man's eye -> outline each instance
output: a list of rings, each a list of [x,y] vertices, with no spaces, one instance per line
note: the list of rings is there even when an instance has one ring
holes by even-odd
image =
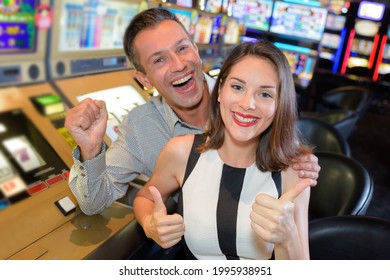
[[[182,46],[180,47],[179,48],[179,52],[181,52],[187,49],[189,47],[187,46]]]
[[[164,59],[163,58],[159,58],[155,60],[154,59],[154,64],[160,63],[164,61]]]

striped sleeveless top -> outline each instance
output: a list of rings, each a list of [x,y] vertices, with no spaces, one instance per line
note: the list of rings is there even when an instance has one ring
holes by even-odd
[[[227,165],[220,159],[217,150],[210,150],[200,154],[195,151],[195,147],[201,143],[203,139],[201,135],[196,135],[189,158],[183,183],[179,196],[178,211],[184,218],[185,232],[183,239],[187,258],[192,259],[205,259],[209,260],[230,259],[270,259],[273,255],[273,244],[265,242],[256,236],[251,226],[250,214],[256,195],[260,193],[265,193],[274,197],[280,197],[281,189],[281,172],[260,172],[255,163],[247,168],[237,168]]]

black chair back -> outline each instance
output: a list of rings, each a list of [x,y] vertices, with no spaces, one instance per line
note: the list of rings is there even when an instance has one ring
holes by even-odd
[[[316,220],[309,223],[309,238],[310,258],[313,260],[390,260],[390,221],[382,218],[366,216],[337,216]]]
[[[326,92],[321,96],[319,110],[320,111],[332,110],[339,109],[356,111],[359,116],[359,120],[363,119],[371,103],[373,96],[373,94],[370,89],[362,86],[343,86],[332,89]]]
[[[340,154],[324,152],[316,152],[315,154],[318,158],[318,162],[321,168],[317,181],[317,185],[311,189],[311,193],[309,205],[309,219],[312,220],[331,216],[354,215],[364,215],[372,199],[374,186],[372,177],[365,168],[355,159]]]
[[[329,124],[324,121],[320,120],[310,117],[300,117],[297,122],[297,127],[300,133],[302,138],[309,144],[313,145],[315,147],[314,151],[324,151],[338,153],[350,156],[351,153],[349,145],[347,141],[340,133],[336,128]]]

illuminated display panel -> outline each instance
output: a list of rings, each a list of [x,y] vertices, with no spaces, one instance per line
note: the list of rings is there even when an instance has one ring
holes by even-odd
[[[390,44],[386,44],[385,49],[384,47],[383,58],[382,56],[383,60],[382,63],[380,63],[378,71],[378,73],[382,75],[389,74],[390,72]]]
[[[186,29],[192,37],[193,30],[192,25],[193,24],[192,19],[194,17],[193,15],[193,11],[189,10],[173,8],[174,7],[164,7],[164,9],[166,9],[172,12],[176,16]]]
[[[365,20],[356,20],[354,27],[355,30],[357,35],[367,36],[370,37],[374,37],[378,32],[381,24],[373,21]]]
[[[324,33],[322,38],[321,41],[321,46],[334,49],[337,49],[339,46],[341,38],[339,34]]]
[[[237,19],[230,17],[229,16],[226,20],[225,27],[225,32],[223,35],[224,44],[238,44],[240,41],[240,39],[242,31],[242,27],[239,23]]]
[[[220,29],[222,16],[203,13],[199,13],[199,18],[195,26],[194,34],[193,39],[195,43],[206,44],[214,44],[218,43],[219,39]]]
[[[359,5],[357,16],[360,18],[369,20],[380,21],[382,20],[385,9],[385,4],[383,3],[376,3],[369,1],[361,1]]]
[[[32,53],[36,51],[37,31],[35,24],[35,11],[39,1],[33,0],[15,0],[13,1],[0,1],[0,53],[1,55],[13,53]]]
[[[363,58],[359,57],[350,57],[348,60],[348,65],[347,63],[348,68],[359,67],[368,67],[368,59]]]
[[[107,125],[106,134],[112,141],[116,140],[117,136],[117,128],[122,121],[125,116],[134,108],[145,103],[145,99],[141,96],[135,88],[129,85],[127,86],[122,86],[89,93],[76,97],[79,102],[89,97],[98,100],[104,100],[109,114]]]
[[[223,0],[207,0],[205,8],[205,11],[211,13],[221,13],[222,11],[222,4]]]
[[[270,31],[277,34],[314,41],[320,41],[325,27],[327,12],[326,8],[321,8],[277,1],[273,10]]]
[[[192,0],[177,0],[176,3],[177,5],[181,7],[192,8],[193,5]]]
[[[27,198],[58,183],[66,180],[65,172],[67,172],[67,167],[47,141],[28,118],[20,108],[14,110],[0,113],[0,210],[7,206]]]
[[[244,19],[244,26],[248,28],[258,30],[265,31],[269,30],[272,11],[273,5],[273,1],[255,1],[249,2],[248,0],[247,9]]]
[[[238,20],[240,24],[241,24],[247,28],[254,29],[252,30],[268,31],[269,29],[272,12],[273,5],[273,1],[265,0],[257,0],[245,1],[241,0],[235,2],[230,5],[229,11],[230,15]]]
[[[346,18],[345,16],[330,14],[328,14],[326,21],[326,26],[325,24],[326,29],[332,30],[335,31],[341,31],[345,26]]]
[[[124,32],[131,19],[138,13],[139,3],[126,3],[118,1],[94,1],[66,0],[60,2],[62,3],[60,18],[60,35],[58,47],[58,52],[68,52],[84,50],[102,50],[123,49],[123,38]]]
[[[370,55],[373,45],[373,42],[368,40],[358,39],[355,38],[352,43],[351,52],[352,56],[355,52],[357,54]]]

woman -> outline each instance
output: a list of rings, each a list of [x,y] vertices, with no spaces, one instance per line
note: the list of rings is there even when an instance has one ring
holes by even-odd
[[[256,43],[244,43],[237,46],[226,60],[217,79],[211,98],[211,115],[208,129],[204,136],[187,135],[174,138],[167,144],[160,155],[154,172],[149,181],[138,193],[134,205],[135,216],[147,235],[164,248],[172,247],[183,238],[189,256],[199,259],[309,259],[308,238],[308,208],[311,179],[300,179],[297,173],[289,166],[292,159],[300,155],[312,152],[310,148],[300,144],[295,127],[296,115],[296,99],[293,80],[289,65],[283,53],[269,41],[260,41]],[[181,196],[179,202],[178,213],[167,215],[164,202],[170,195],[180,189]]]

